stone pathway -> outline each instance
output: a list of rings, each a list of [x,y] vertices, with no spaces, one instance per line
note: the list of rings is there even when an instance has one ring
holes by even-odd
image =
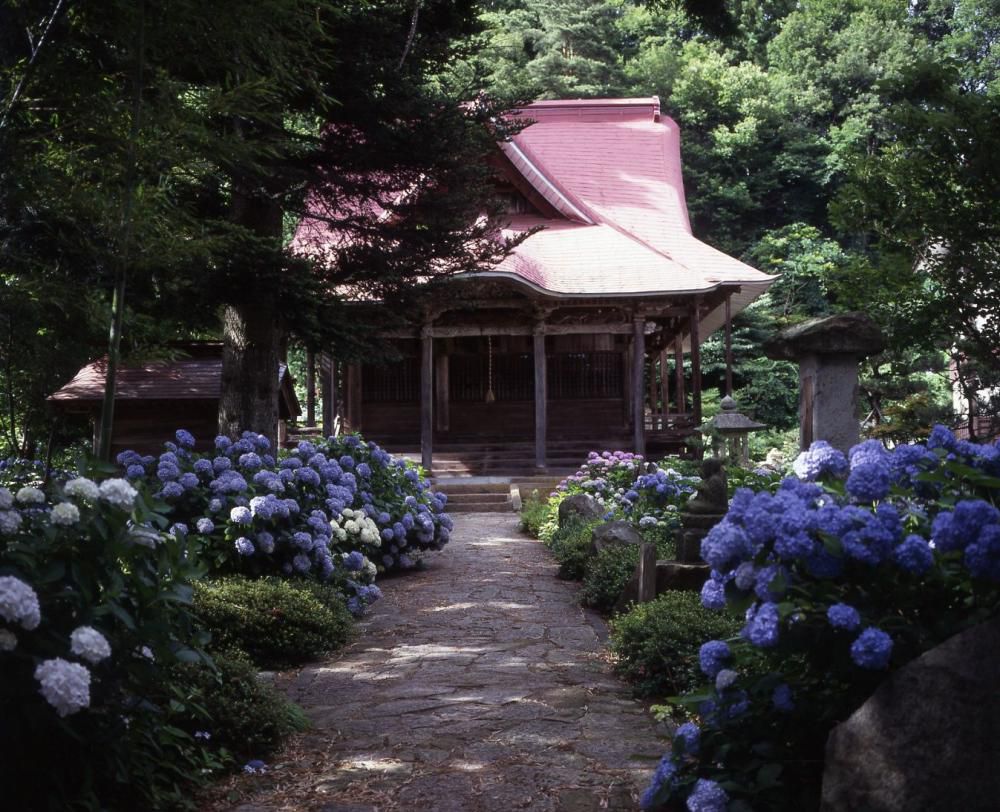
[[[446,550],[429,558],[426,571],[381,581],[385,596],[361,625],[357,641],[329,661],[283,676],[281,686],[304,708],[315,726],[272,760],[269,774],[235,778],[232,788],[242,802],[212,807],[242,812],[269,810],[321,810],[325,812],[385,812],[389,810],[578,812],[637,809],[638,798],[665,747],[652,718],[607,667],[602,620],[578,607],[576,585],[557,580],[555,563],[541,544],[520,534],[513,514],[462,514]]]

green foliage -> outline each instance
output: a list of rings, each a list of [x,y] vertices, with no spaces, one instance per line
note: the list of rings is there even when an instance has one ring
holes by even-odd
[[[698,663],[698,649],[708,639],[726,639],[737,632],[741,624],[736,617],[709,610],[702,606],[698,592],[667,591],[650,603],[636,605],[628,612],[611,620],[610,650],[617,657],[616,669],[634,684],[638,692],[644,695],[663,696],[676,694],[691,690],[700,685],[703,679]]]
[[[571,520],[566,522],[555,530],[550,540],[546,541],[546,546],[551,550],[559,564],[559,577],[570,580],[579,580],[583,578],[587,562],[590,556],[591,533],[600,521]]]
[[[212,636],[212,648],[220,652],[233,647],[246,652],[256,665],[262,668],[282,668],[318,658],[344,645],[350,637],[353,618],[341,602],[322,602],[309,589],[293,582],[275,578],[252,580],[235,576],[213,581],[202,581],[195,585],[194,611]]]
[[[0,509],[0,577],[17,579],[38,599],[38,621],[0,618],[5,644],[0,652],[0,755],[7,777],[4,802],[17,809],[60,810],[72,808],[159,809],[182,804],[193,786],[217,772],[223,763],[173,722],[179,686],[164,678],[162,669],[178,662],[199,662],[206,637],[191,608],[192,583],[204,576],[197,543],[162,533],[168,518],[150,508],[149,494],[138,494],[122,481],[110,482],[100,494],[93,483],[52,481],[44,495],[24,489],[9,509]],[[59,671],[73,671],[74,684],[86,683],[88,689],[67,702],[64,694],[43,697],[35,669],[42,663]],[[73,637],[86,627],[105,640],[104,652],[79,648]],[[10,493],[0,488],[0,503],[9,503]]]
[[[214,653],[210,663],[203,662],[178,664],[167,671],[166,679],[182,688],[186,705],[199,708],[203,712],[183,720],[183,724],[191,735],[199,734],[208,747],[220,751],[220,757],[234,756],[238,765],[247,759],[260,758],[275,749],[282,739],[293,732],[304,730],[308,724],[300,709],[269,683],[259,679],[256,667],[244,653],[234,650]]]
[[[610,547],[602,550],[587,561],[580,594],[581,604],[605,614],[610,614],[619,598],[635,572],[640,556],[640,548],[636,545]],[[656,527],[652,532],[646,529],[642,531],[647,540],[657,545],[657,559],[673,559],[676,554],[675,540]]]
[[[529,497],[522,502],[522,509],[520,515],[520,526],[522,530],[535,538],[539,538],[542,525],[551,517],[551,512],[548,499],[543,499],[536,489]]]

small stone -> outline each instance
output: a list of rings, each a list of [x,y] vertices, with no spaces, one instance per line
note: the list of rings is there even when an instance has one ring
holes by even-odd
[[[586,494],[576,494],[568,497],[560,503],[558,511],[558,523],[560,528],[564,527],[570,522],[590,521],[599,518],[602,514],[601,508],[593,498]]]
[[[631,523],[621,520],[615,520],[595,527],[591,536],[591,554],[595,555],[603,550],[611,547],[633,545],[641,545],[645,539]]]

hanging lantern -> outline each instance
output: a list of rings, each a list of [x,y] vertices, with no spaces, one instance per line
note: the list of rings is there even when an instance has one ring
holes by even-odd
[[[496,398],[493,388],[493,358],[492,339],[489,335],[487,338],[488,346],[488,386],[485,398],[485,403],[491,403],[495,402]]]

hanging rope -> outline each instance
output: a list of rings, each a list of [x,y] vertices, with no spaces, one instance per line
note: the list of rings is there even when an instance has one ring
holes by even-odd
[[[496,399],[493,387],[493,357],[492,340],[491,336],[487,336],[488,346],[488,388],[486,394],[485,401],[488,403],[493,403]]]

